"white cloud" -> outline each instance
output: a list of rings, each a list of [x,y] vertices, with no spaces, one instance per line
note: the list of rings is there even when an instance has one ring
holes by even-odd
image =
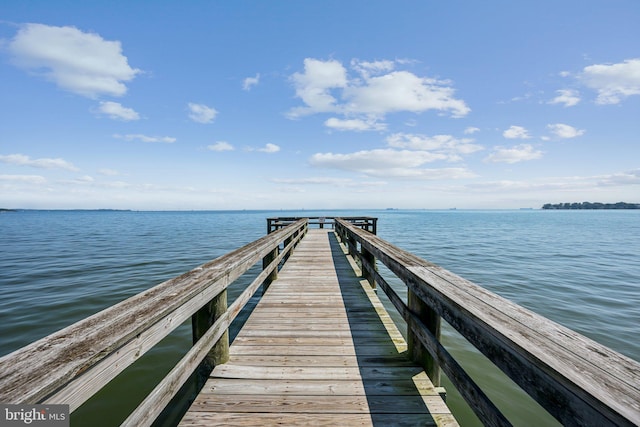
[[[345,106],[345,112],[383,115],[394,112],[406,111],[417,113],[429,110],[448,111],[454,117],[464,117],[470,110],[463,101],[453,97],[454,91],[449,85],[449,81],[442,81],[430,78],[423,78],[406,71],[395,71],[388,74],[369,78],[364,85],[351,85],[344,90]]]
[[[503,132],[503,137],[509,139],[528,139],[532,137],[529,134],[528,130],[523,127],[514,125],[508,129]]]
[[[141,71],[130,67],[127,58],[122,53],[121,43],[117,41],[107,41],[97,34],[84,32],[74,27],[60,27],[32,23],[21,25],[17,34],[8,44],[8,49],[12,56],[12,62],[17,66],[43,76],[65,90],[94,99],[100,95],[123,96],[127,90],[125,83],[130,81]]]
[[[83,175],[85,176],[79,177],[73,182],[75,182],[81,184],[91,184],[95,182],[95,179],[92,177],[88,175]]]
[[[628,171],[607,175],[597,176],[597,185],[605,187],[612,186],[640,185],[640,169],[636,169],[634,170]]]
[[[477,175],[465,168],[420,168],[412,169],[399,168],[395,169],[390,169],[379,175],[383,177],[424,180],[441,180],[460,179],[475,178]]]
[[[344,186],[355,185],[354,181],[351,179],[342,178],[322,177],[312,177],[310,178],[290,179],[280,178],[274,178],[269,181],[280,184],[295,185],[325,185]]]
[[[318,166],[327,167],[335,169],[354,170],[360,171],[374,169],[378,169],[401,168],[401,167],[412,168],[420,166],[426,163],[445,159],[445,156],[424,151],[399,150],[391,149],[375,149],[373,150],[365,150],[347,154],[321,153],[316,153],[311,157],[310,162],[313,166]]]
[[[258,151],[268,153],[275,153],[279,151],[280,151],[280,147],[278,145],[270,143],[266,143],[265,147],[258,149]]]
[[[120,120],[127,121],[139,120],[141,118],[137,112],[130,108],[123,107],[120,103],[108,101],[101,101],[97,111],[108,116],[112,119],[116,119]]]
[[[213,122],[218,112],[213,108],[207,106],[203,104],[189,103],[188,102],[189,116],[190,119],[196,122],[205,124]]]
[[[49,158],[31,159],[29,156],[21,154],[12,154],[10,155],[0,155],[0,162],[8,164],[46,169],[61,169],[71,171],[78,171],[79,169],[69,162],[60,158]]]
[[[100,175],[109,176],[119,176],[120,174],[120,172],[116,170],[112,169],[105,168],[98,170],[98,172]]]
[[[0,175],[0,181],[12,183],[22,183],[38,185],[44,184],[47,182],[45,178],[41,176],[37,175]]]
[[[466,134],[468,135],[476,133],[480,131],[480,129],[476,127],[468,127],[464,130],[464,134]]]
[[[316,153],[309,159],[309,163],[313,166],[361,173],[370,176],[389,178],[420,179],[447,179],[468,178],[476,175],[463,168],[438,168],[430,169],[420,168],[423,164],[445,159],[445,155],[423,151],[400,150],[390,149],[374,149],[345,154],[323,153]]]
[[[459,154],[469,154],[483,149],[481,145],[473,144],[474,140],[469,138],[458,139],[450,135],[440,135],[430,136],[418,134],[395,133],[387,137],[387,142],[391,147],[398,148],[406,148],[416,150],[439,152],[445,158],[449,160],[460,160]]]
[[[243,90],[248,91],[254,86],[259,85],[260,75],[259,73],[254,77],[248,77],[244,79],[243,84]]]
[[[627,97],[634,95],[640,95],[640,58],[636,58],[626,60],[621,63],[611,64],[597,64],[588,66],[584,68],[580,76],[580,80],[588,87],[597,91],[598,95],[595,103],[602,104],[617,104]]]
[[[330,93],[331,89],[347,87],[347,72],[340,62],[334,60],[322,61],[310,58],[304,59],[304,73],[294,73],[290,78],[293,83],[296,91],[296,95],[306,104],[306,107],[299,107],[290,111],[289,118],[295,118],[310,114],[325,112],[333,112],[339,109],[336,105],[336,100]]]
[[[351,68],[355,70],[361,74],[365,78],[369,78],[372,74],[376,75],[392,71],[395,67],[394,61],[386,60],[369,62],[365,61],[360,61],[354,58],[351,62]]]
[[[561,90],[557,90],[558,95],[548,103],[551,104],[564,104],[565,107],[569,107],[577,105],[581,100],[580,96],[578,91],[570,89],[565,89]]]
[[[634,170],[609,174],[589,176],[565,176],[543,177],[525,181],[516,181],[508,180],[476,182],[466,184],[461,190],[465,191],[498,192],[502,193],[507,191],[522,192],[542,191],[548,194],[552,191],[561,191],[563,192],[581,190],[586,190],[588,195],[600,187],[623,187],[640,185],[640,169]]]
[[[367,62],[355,60],[351,61],[351,69],[360,75],[349,79],[347,70],[340,61],[333,60],[325,61],[309,58],[304,60],[304,73],[294,73],[291,78],[298,96],[306,106],[294,108],[288,112],[289,118],[298,118],[305,115],[320,113],[345,114],[350,120],[357,119],[365,121],[374,117],[380,120],[387,114],[401,111],[418,113],[430,110],[450,113],[454,117],[464,117],[470,110],[463,100],[454,98],[454,91],[449,81],[417,76],[409,71],[393,71],[396,64],[392,61],[383,61]]]
[[[142,134],[125,134],[127,135],[114,134],[113,137],[115,138],[122,139],[128,141],[132,141],[137,140],[142,142],[155,143],[174,143],[177,139],[173,137],[155,137],[149,136]]]
[[[546,127],[556,136],[560,138],[566,139],[573,138],[583,135],[585,132],[585,130],[579,130],[569,125],[559,123],[555,124],[550,124]]]
[[[534,149],[534,147],[529,144],[522,144],[512,147],[502,147],[504,146],[494,147],[494,152],[484,159],[487,162],[500,162],[512,164],[518,162],[538,159],[542,157],[543,153]]]
[[[333,117],[328,119],[324,124],[329,128],[341,131],[382,131],[386,129],[386,125],[377,121],[374,119],[341,119]]]
[[[207,147],[209,150],[214,151],[220,152],[225,151],[230,151],[234,150],[234,146],[229,143],[225,141],[217,141],[216,143],[208,146]]]

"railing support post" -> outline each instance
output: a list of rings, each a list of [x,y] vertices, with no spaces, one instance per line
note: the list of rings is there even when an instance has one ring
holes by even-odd
[[[441,374],[440,367],[437,362],[422,345],[414,334],[409,328],[407,335],[408,352],[413,361],[421,365],[430,379],[434,386],[439,387]],[[410,311],[414,313],[425,325],[434,336],[437,341],[440,341],[441,335],[441,319],[437,312],[424,303],[411,289],[408,289],[407,299],[407,305]]]
[[[273,251],[269,252],[263,259],[263,269],[267,268],[271,262],[277,258],[279,253],[279,247],[276,247]],[[277,279],[278,274],[278,270],[276,267],[268,276],[263,283],[263,295],[265,291],[266,292],[269,286],[273,281]]]
[[[352,235],[347,233],[347,241],[348,253],[355,259],[353,260],[357,260],[357,244],[356,240]]]
[[[297,233],[284,240],[283,246],[283,250],[290,244],[297,235]],[[289,251],[285,256],[283,259],[283,261],[289,260],[287,259],[292,255],[292,251]]]
[[[192,316],[192,321],[193,343],[197,342],[215,322],[220,317],[227,311],[227,293],[226,289],[221,292],[208,303],[206,304]],[[198,368],[198,373],[199,381],[205,381],[209,374],[216,365],[226,363],[229,359],[229,342],[228,331],[225,331],[223,335],[211,349],[208,354]]]
[[[366,265],[368,265],[375,270],[376,268],[376,261],[375,256],[361,245],[362,266],[361,269],[362,273],[362,277],[367,280],[372,288],[376,290],[376,283],[373,274],[367,270]]]

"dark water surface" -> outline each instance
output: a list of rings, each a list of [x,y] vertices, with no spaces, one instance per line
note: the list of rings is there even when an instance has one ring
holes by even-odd
[[[22,211],[0,214],[0,355],[6,354],[140,292],[265,235],[267,216],[331,216],[368,215],[378,217],[379,236],[521,305],[593,339],[636,360],[640,360],[640,211],[362,211],[121,212],[117,211]],[[117,378],[72,416],[72,425],[110,426],[119,424],[188,349],[191,341],[190,325],[183,325],[125,372],[127,379]],[[466,341],[445,326],[442,339],[473,377],[489,389],[489,393],[515,425],[548,425],[553,422],[527,397],[517,391],[507,378],[490,366]],[[462,425],[479,425],[447,381],[448,401]],[[250,279],[242,279],[230,293],[233,298]]]

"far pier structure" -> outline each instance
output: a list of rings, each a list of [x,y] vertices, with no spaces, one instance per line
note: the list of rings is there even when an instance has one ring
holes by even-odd
[[[440,342],[440,321],[445,320],[562,424],[579,426],[640,425],[640,364],[377,237],[377,218],[365,217],[268,217],[266,236],[31,344],[0,359],[0,402],[7,404],[68,404],[72,412],[182,323],[191,319],[194,345],[122,424],[132,426],[151,425],[195,372],[199,374],[201,389],[178,424],[182,426],[238,425],[401,426],[458,426],[446,403],[446,391],[440,387],[440,373],[444,373],[486,426],[512,425]],[[262,296],[231,344],[227,329],[255,293]],[[258,265],[258,273],[235,300],[228,301],[226,287]],[[404,321],[406,341],[378,296],[382,291]]]

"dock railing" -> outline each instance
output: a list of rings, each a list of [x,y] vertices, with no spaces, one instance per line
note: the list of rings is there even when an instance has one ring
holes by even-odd
[[[350,216],[348,217],[340,217],[341,219],[349,222],[355,226],[375,234],[377,233],[377,218],[365,216]],[[303,217],[272,217],[267,219],[267,233],[270,233],[297,221]],[[335,228],[336,216],[324,216],[326,217],[317,216],[313,217],[305,217],[308,221],[308,226],[316,225],[320,228]]]
[[[150,425],[163,410],[192,374],[200,367],[211,369],[214,365],[226,362],[229,356],[228,328],[233,320],[263,283],[267,284],[276,276],[279,263],[296,246],[307,230],[307,219],[300,219],[257,240],[173,279],[169,280],[5,356],[0,359],[0,401],[4,404],[69,404],[71,413],[186,320],[192,318],[194,345],[125,421],[122,425],[135,426]],[[264,269],[228,308],[226,290],[229,285],[262,259]]]
[[[486,426],[511,425],[506,418],[440,342],[440,318],[445,320],[552,415],[564,425],[579,426],[640,425],[640,363],[624,356],[577,333],[530,311],[444,269],[399,248],[368,232],[354,226],[350,222],[335,218],[336,232],[349,247],[349,253],[359,260],[363,273],[373,286],[381,287],[407,324],[409,351],[415,361],[421,362],[434,384],[439,385],[441,369]],[[376,260],[384,265],[407,286],[407,303],[400,297],[378,271]]]

